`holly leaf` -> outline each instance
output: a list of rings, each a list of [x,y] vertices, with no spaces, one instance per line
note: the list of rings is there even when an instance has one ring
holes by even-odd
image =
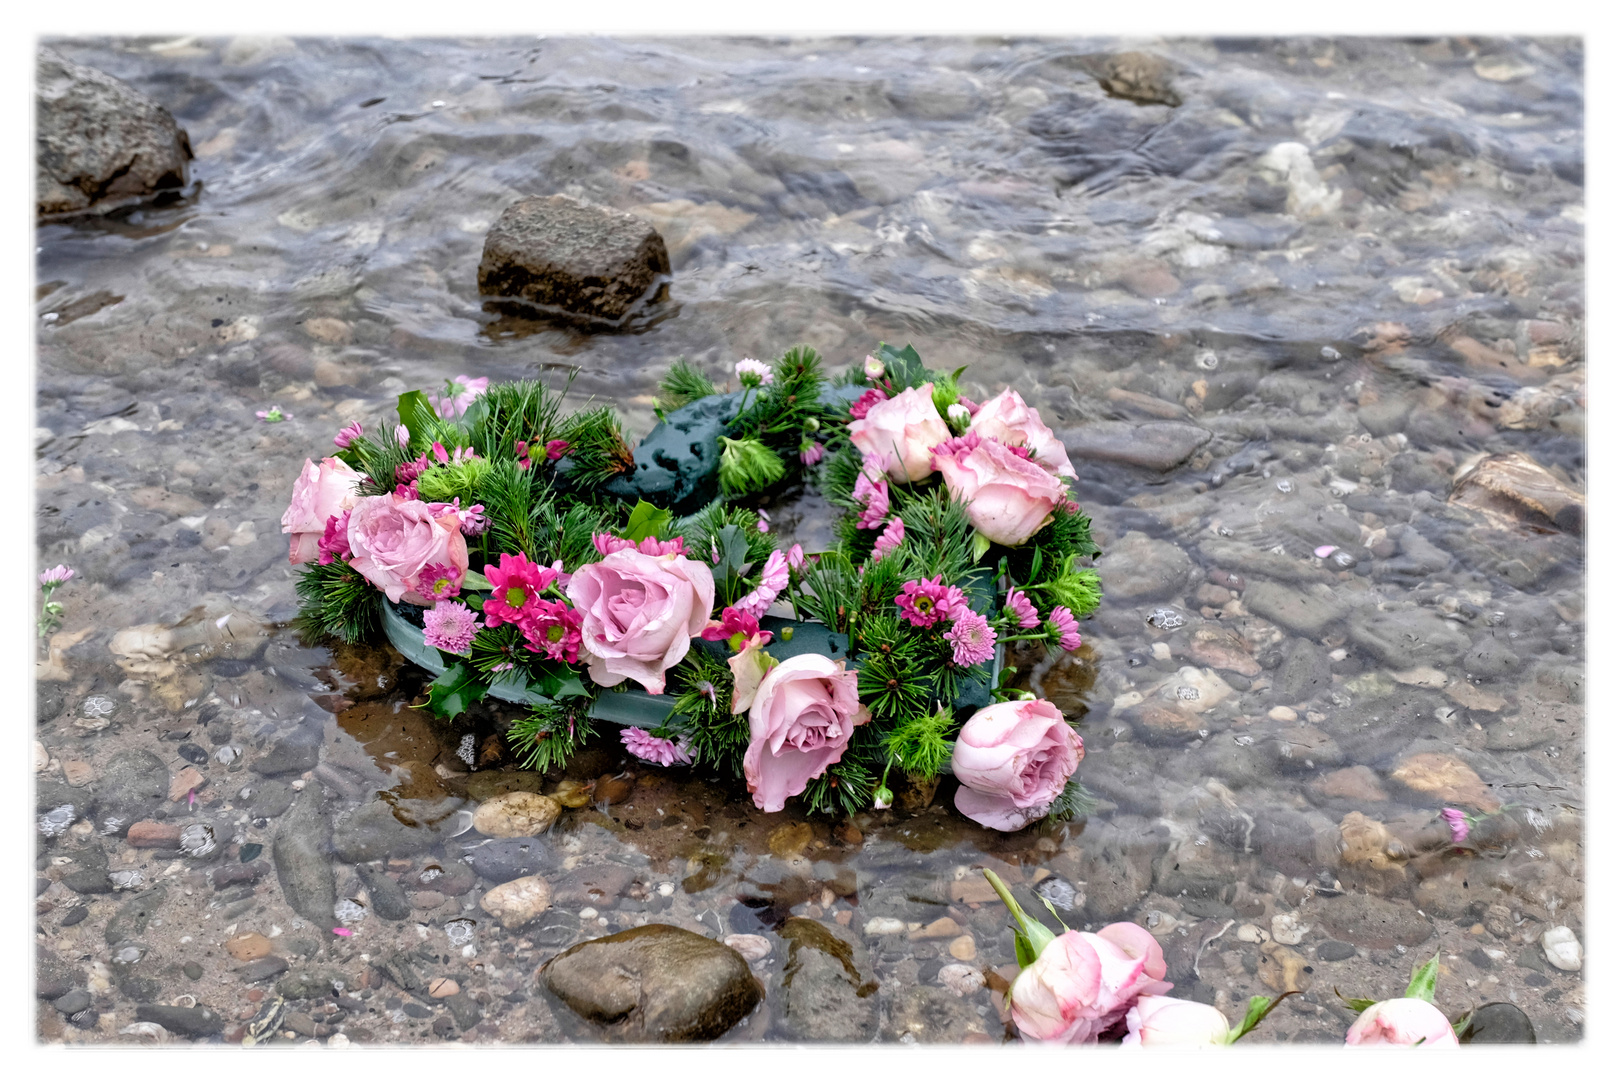
[[[897,388],[907,388],[916,387],[927,381],[927,372],[922,363],[920,356],[910,344],[901,349],[897,349],[886,343],[880,343],[875,353],[876,357],[883,362],[887,376],[891,379]]]
[[[449,666],[444,673],[429,684],[426,707],[433,715],[442,719],[451,719],[461,714],[472,704],[481,701],[490,688],[478,679],[477,673],[466,664],[458,662]]]
[[[414,442],[419,434],[427,431],[431,425],[438,419],[437,414],[422,391],[417,390],[404,393],[398,396],[398,412],[400,423],[405,426]]]
[[[630,514],[625,537],[635,543],[652,536],[656,536],[669,526],[672,514],[666,509],[660,509],[641,499]]]
[[[1414,967],[1411,980],[1403,997],[1420,999],[1432,1004],[1435,995],[1439,964],[1439,952],[1422,966]]]

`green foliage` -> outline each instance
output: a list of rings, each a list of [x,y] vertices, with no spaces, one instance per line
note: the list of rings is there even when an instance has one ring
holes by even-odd
[[[524,635],[515,625],[505,624],[499,627],[482,629],[476,634],[471,645],[469,662],[476,670],[492,680],[500,675],[495,669],[511,663],[526,674],[528,667],[537,655],[527,649]]]
[[[432,440],[432,430],[439,421],[438,414],[422,391],[415,390],[399,394],[397,408],[399,422],[408,429],[411,446],[418,448],[418,452],[425,449]]]
[[[671,411],[718,392],[711,380],[694,365],[682,358],[678,358],[659,385],[659,404],[661,408]]]
[[[356,460],[350,463],[370,481],[357,484],[357,492],[363,496],[373,496],[392,492],[396,485],[397,467],[412,459],[407,450],[401,447],[394,435],[393,425],[385,425],[376,439],[361,438],[353,441],[349,449]]]
[[[900,721],[925,716],[930,704],[930,680],[920,673],[915,648],[901,647],[884,653],[881,646],[876,651],[865,653],[861,657],[857,684],[860,695],[876,719],[887,722]]]
[[[899,350],[886,343],[880,343],[873,355],[885,365],[885,377],[893,383],[897,391],[920,386],[931,379],[932,373],[923,366],[920,356],[910,344]]]
[[[433,466],[418,479],[418,490],[425,501],[446,502],[458,497],[462,500],[463,506],[470,506],[483,480],[491,468],[489,459],[481,457],[474,457],[464,462]]]
[[[514,722],[507,733],[508,742],[521,758],[521,766],[541,772],[564,768],[571,757],[594,732],[587,702],[555,702],[534,706],[528,714]]]
[[[672,518],[670,511],[658,508],[642,499],[631,511],[624,535],[626,539],[637,543],[649,537],[662,538],[667,534]]]
[[[701,510],[677,523],[671,535],[683,536],[690,557],[709,565],[716,581],[718,597],[722,603],[731,603],[753,587],[764,562],[777,547],[775,535],[758,531],[756,513],[741,507],[728,507],[720,500],[715,500]],[[751,572],[745,576],[745,567]]]
[[[1099,606],[1102,594],[1100,579],[1095,571],[1088,568],[1071,571],[1046,585],[1045,596],[1051,605],[1060,604],[1069,608],[1072,614],[1079,618],[1089,614]]]
[[[759,491],[779,481],[785,474],[785,467],[780,457],[755,438],[732,439],[721,435],[723,447],[719,465],[719,479],[722,490],[729,495],[737,496]]]
[[[830,552],[802,568],[801,576],[805,591],[792,598],[796,611],[801,610],[835,631],[845,633],[849,631],[850,614],[855,610],[860,598],[860,583],[854,566],[846,556],[838,552]]]
[[[1435,996],[1439,965],[1439,954],[1420,966],[1414,966],[1412,977],[1403,996],[1422,1000],[1432,1004]]]
[[[977,562],[972,543],[974,531],[963,504],[952,499],[945,487],[937,487],[914,493],[891,485],[891,507],[897,509],[905,528],[906,538],[902,546],[902,581],[943,575],[946,582],[960,582]]]
[[[479,454],[494,461],[516,460],[515,443],[520,440],[539,447],[558,436],[561,405],[567,389],[558,395],[534,379],[493,383],[472,404],[461,419],[474,434],[472,444]]]
[[[1064,822],[1079,818],[1086,818],[1095,812],[1097,804],[1095,797],[1079,780],[1071,776],[1063,791],[1048,809],[1046,820],[1053,822]]]
[[[1228,1037],[1228,1045],[1234,1043],[1254,1029],[1274,1009],[1287,997],[1300,991],[1287,991],[1273,999],[1267,999],[1263,994],[1250,997],[1244,1020],[1238,1027],[1232,1029]],[[1357,1013],[1375,1003],[1369,1000],[1356,1009]]]
[[[536,471],[521,469],[514,457],[492,461],[477,490],[477,500],[485,505],[490,528],[485,538],[486,550],[513,554],[522,553],[533,559],[541,548],[539,527],[544,506],[550,503],[543,490],[536,491]]]
[[[715,767],[732,775],[740,775],[742,758],[750,738],[747,712],[731,715],[731,698],[734,682],[732,673],[726,662],[706,648],[695,645],[669,675],[669,687],[674,696],[672,710],[691,721],[681,732],[688,738],[694,763]],[[701,688],[706,684],[714,690],[713,702]]]
[[[295,587],[300,599],[299,625],[311,637],[333,636],[347,643],[362,641],[374,635],[380,627],[379,608],[380,598],[377,589],[347,563],[341,560],[323,566],[317,563],[306,564],[304,571],[298,578]]]
[[[950,711],[943,709],[937,712],[913,715],[892,728],[886,737],[886,749],[898,762],[903,771],[912,777],[930,777],[943,774],[949,769],[954,747],[947,735],[955,724]]]
[[[452,664],[428,686],[428,698],[424,706],[431,714],[441,719],[452,719],[464,712],[470,705],[482,700],[488,690],[488,685],[479,678],[476,670],[464,663],[457,662]]]
[[[808,813],[850,816],[870,808],[877,783],[877,776],[859,761],[851,758],[846,751],[846,756],[827,770],[822,776],[809,781],[802,796]]]
[[[634,469],[633,452],[626,440],[617,414],[609,405],[576,412],[561,422],[557,437],[569,443],[565,453],[570,465],[568,472],[569,481],[576,486],[587,489],[596,487]]]
[[[535,560],[548,566],[560,559],[565,570],[570,573],[586,562],[594,561],[599,557],[592,537],[608,530],[605,513],[587,504],[575,502],[560,512],[558,501],[542,497],[539,503],[533,530]]]

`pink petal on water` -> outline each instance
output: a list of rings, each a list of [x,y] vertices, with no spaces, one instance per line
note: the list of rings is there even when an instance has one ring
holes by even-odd
[[[346,937],[353,936],[353,930],[345,927],[336,927],[331,931],[336,935]]]
[[[1319,558],[1326,558],[1338,550],[1336,546],[1332,545],[1324,545],[1315,549],[1314,555]]]

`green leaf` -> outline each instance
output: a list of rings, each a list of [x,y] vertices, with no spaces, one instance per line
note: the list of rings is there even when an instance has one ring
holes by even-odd
[[[1452,1024],[1453,1032],[1460,1038],[1466,1032],[1472,1021],[1475,1009],[1468,1009]]]
[[[1055,940],[1057,935],[1038,921],[1029,917],[1013,897],[1004,882],[991,870],[983,869],[984,874],[1013,917],[1017,925],[1015,932],[1015,953],[1021,967],[1026,967],[1038,957],[1045,947]]]
[[[1066,931],[1070,930],[1066,923],[1064,922],[1051,902],[1046,896],[1040,895],[1039,897],[1044,905],[1064,929]]]
[[[1335,987],[1334,992],[1347,1007],[1358,1014],[1377,1003],[1375,999],[1355,998],[1345,998]]]
[[[626,531],[626,539],[636,543],[650,536],[656,536],[668,528],[671,520],[671,513],[666,509],[660,509],[643,500],[637,503],[630,515]]]
[[[590,698],[591,694],[584,686],[575,670],[567,665],[555,662],[547,662],[536,665],[536,677],[533,681],[533,688],[550,699],[576,697]]]
[[[880,343],[874,355],[884,363],[886,374],[896,387],[901,389],[919,386],[928,380],[928,373],[923,365],[919,354],[909,344],[902,349],[896,349],[886,343]]]
[[[1234,1043],[1255,1028],[1283,999],[1299,991],[1287,991],[1273,999],[1268,999],[1263,995],[1255,995],[1250,998],[1243,1023],[1228,1035],[1228,1044]]]
[[[989,550],[992,542],[980,532],[974,531],[972,539],[972,546],[974,562],[980,561]]]
[[[426,432],[438,419],[437,414],[422,391],[409,391],[398,396],[398,412],[400,423],[404,425],[410,433],[413,443],[419,435]]]
[[[1439,952],[1422,966],[1414,967],[1411,980],[1403,997],[1416,998],[1432,1004],[1435,995],[1439,964]]]
[[[479,591],[491,591],[493,587],[491,582],[481,573],[470,569],[465,573],[462,583],[462,588],[466,590]]]
[[[720,561],[714,568],[715,574],[720,577],[729,577],[739,575],[742,568],[748,561],[748,541],[745,533],[736,524],[727,524],[716,535],[715,539],[720,555]]]
[[[466,664],[458,662],[450,666],[429,685],[426,707],[432,714],[442,719],[451,719],[461,714],[472,704],[482,699],[490,688],[478,679],[477,673]]]

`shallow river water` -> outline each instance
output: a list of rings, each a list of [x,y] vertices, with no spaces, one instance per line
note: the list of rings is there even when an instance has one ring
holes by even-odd
[[[1585,327],[1582,49],[1570,40],[517,39],[513,40],[70,40],[51,43],[70,58],[124,78],[172,109],[196,149],[195,190],[179,203],[38,228],[37,506],[40,565],[72,564],[63,629],[42,648],[37,698],[40,1038],[99,1043],[185,1038],[137,1018],[141,1005],[206,1005],[223,1023],[195,1037],[239,1042],[267,1002],[286,1001],[275,1042],[600,1041],[534,979],[535,968],[564,946],[653,919],[716,936],[755,934],[766,1001],[730,1040],[1003,1041],[998,989],[1015,970],[1012,935],[978,868],[1047,897],[1073,928],[1131,918],[1161,938],[1177,990],[1238,1016],[1248,995],[1297,989],[1251,1039],[1336,1043],[1353,1017],[1334,996],[1398,997],[1415,962],[1441,953],[1437,1003],[1450,1015],[1489,1001],[1517,1003],[1543,1043],[1579,1039],[1586,1018],[1582,974],[1550,965],[1541,935],[1561,925],[1583,938]],[[979,399],[1010,383],[1069,441],[1107,592],[1077,657],[1015,656],[1027,684],[1080,720],[1095,814],[1055,830],[992,834],[950,809],[950,783],[848,821],[756,812],[739,783],[641,764],[602,738],[557,776],[520,773],[488,708],[446,726],[409,707],[424,679],[392,655],[300,641],[280,516],[298,470],[347,421],[382,419],[398,393],[462,374],[552,378],[619,406],[637,436],[651,429],[654,383],[677,355],[714,373],[805,341],[841,368],[883,341],[910,343]],[[636,213],[659,226],[674,262],[670,300],[629,332],[592,335],[484,310],[474,279],[486,229],[515,197],[559,191]],[[570,780],[596,785],[526,856],[553,884],[552,908],[521,931],[504,931],[476,902],[509,869],[466,826],[477,798]],[[294,914],[269,851],[295,794],[319,784],[345,937]],[[175,790],[147,817],[182,829],[183,849],[133,847],[114,822],[135,748],[162,759]],[[1099,85],[1107,58],[1133,48],[1167,58],[1170,70],[1117,97]],[[796,961],[804,929],[814,919],[845,943],[845,972]],[[1451,845],[1442,806],[1479,818],[1466,845]],[[780,523],[815,544],[819,516],[810,505]],[[294,418],[271,426],[254,416],[275,403]],[[409,905],[385,918],[379,890]]]

